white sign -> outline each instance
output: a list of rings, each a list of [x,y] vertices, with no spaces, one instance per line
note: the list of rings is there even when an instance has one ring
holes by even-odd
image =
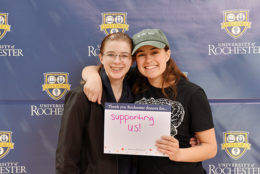
[[[156,156],[166,156],[161,153],[157,151],[155,144],[156,140],[160,139],[161,136],[166,135],[170,135],[171,111],[171,105],[148,105],[140,104],[118,103],[105,103],[105,114],[104,137],[104,153],[119,154],[143,155]]]

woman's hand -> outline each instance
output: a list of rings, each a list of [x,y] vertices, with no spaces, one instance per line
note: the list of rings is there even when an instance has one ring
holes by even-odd
[[[177,152],[178,154],[179,148],[179,141],[175,138],[171,136],[162,136],[161,139],[156,141],[157,150],[162,153],[168,156],[170,160],[176,161],[174,160],[178,159],[176,157]]]
[[[85,67],[82,72],[82,79],[87,82],[85,83],[83,88],[84,92],[87,97],[89,101],[93,102],[97,102],[100,104],[101,104],[102,90],[102,81],[100,76],[98,72],[98,66],[87,66],[89,67]]]
[[[99,76],[97,77],[99,78],[88,78],[88,80],[84,85],[83,89],[86,96],[87,96],[88,100],[95,103],[96,102],[98,102],[98,104],[101,104],[102,90],[102,82]]]

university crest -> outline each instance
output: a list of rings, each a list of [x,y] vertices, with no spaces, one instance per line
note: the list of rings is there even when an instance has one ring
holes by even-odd
[[[8,24],[8,13],[0,13],[0,41],[6,34],[6,33],[10,31],[11,26],[9,25]]]
[[[249,22],[249,11],[243,10],[229,10],[223,12],[223,23],[221,23],[221,29],[225,29],[226,32],[232,37],[236,39],[240,37],[245,33],[248,28],[251,28],[251,22]]]
[[[236,160],[243,156],[246,152],[247,150],[251,150],[250,149],[251,144],[248,143],[248,132],[232,131],[234,132],[224,132],[224,142],[222,145],[222,150],[225,150],[228,155],[232,158]]]
[[[46,91],[47,93],[52,99],[57,100],[61,99],[67,92],[69,89],[70,91],[70,85],[68,82],[68,73],[56,72],[52,72],[54,73],[44,73],[44,83],[42,86],[43,91]]]
[[[107,35],[111,33],[120,32],[118,31],[123,32],[127,31],[129,26],[128,25],[126,22],[126,18],[127,14],[126,13],[118,12],[108,12],[106,13],[102,13],[102,24],[100,26],[100,30],[105,32],[106,36]]]
[[[12,150],[14,147],[14,143],[12,143],[12,132],[8,131],[0,131],[0,159],[4,158],[9,152],[11,148]]]

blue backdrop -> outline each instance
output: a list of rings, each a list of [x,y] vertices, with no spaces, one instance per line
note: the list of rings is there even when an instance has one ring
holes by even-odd
[[[171,48],[173,57],[182,71],[186,72],[190,80],[198,84],[204,88],[208,96],[212,109],[215,124],[218,143],[218,153],[215,158],[205,161],[204,165],[208,172],[214,174],[260,173],[260,141],[258,121],[260,98],[260,67],[260,10],[260,0],[245,1],[241,0],[185,0],[179,1],[159,0],[126,0],[122,1],[116,0],[103,1],[99,0],[37,0],[0,0],[0,7],[0,167],[0,173],[15,173],[50,174],[55,173],[55,153],[60,122],[63,110],[63,100],[68,90],[77,86],[81,78],[81,71],[84,66],[98,63],[99,44],[106,34],[116,31],[123,31],[131,36],[138,31],[145,28],[159,28],[167,35]]]

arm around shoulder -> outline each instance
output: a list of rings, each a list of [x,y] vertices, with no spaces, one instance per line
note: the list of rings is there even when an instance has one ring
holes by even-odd
[[[84,68],[82,72],[82,79],[86,82],[84,85],[84,92],[88,99],[93,102],[97,102],[100,104],[101,104],[102,88],[102,81],[100,76],[98,72],[99,67],[97,66],[88,66]]]

